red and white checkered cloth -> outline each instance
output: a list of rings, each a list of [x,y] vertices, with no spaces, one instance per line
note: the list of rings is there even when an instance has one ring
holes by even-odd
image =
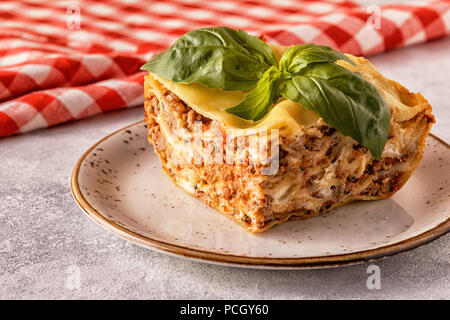
[[[256,35],[264,34],[269,41],[285,45],[314,42],[357,55],[368,55],[415,43],[421,43],[450,34],[450,0],[390,5],[362,8],[350,1],[340,0],[222,0],[218,1],[198,0],[169,0],[47,1],[25,0],[20,2],[0,2],[0,137],[26,132],[89,116],[110,110],[141,105],[143,101],[143,77],[145,72],[139,71],[139,67],[157,53],[165,49],[182,34],[196,28],[217,25],[243,29]]]

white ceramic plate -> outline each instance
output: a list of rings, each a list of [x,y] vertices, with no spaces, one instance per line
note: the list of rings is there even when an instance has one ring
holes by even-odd
[[[429,137],[422,162],[405,186],[390,199],[354,203],[334,210],[321,216],[304,220],[287,222],[261,234],[252,234],[192,197],[174,185],[161,169],[159,159],[148,142],[145,124],[140,122],[117,131],[98,142],[83,155],[75,166],[72,177],[72,190],[78,204],[94,221],[115,234],[151,249],[207,262],[258,268],[307,268],[343,265],[371,260],[414,248],[450,231],[450,195],[448,186],[450,179],[450,147],[433,136]]]

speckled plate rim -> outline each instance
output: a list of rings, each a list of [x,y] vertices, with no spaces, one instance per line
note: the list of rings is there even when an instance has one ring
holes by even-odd
[[[373,261],[413,249],[430,242],[450,232],[450,218],[438,225],[432,229],[410,238],[393,244],[373,249],[360,251],[346,254],[297,258],[273,258],[251,257],[210,252],[177,245],[147,237],[127,229],[106,218],[91,205],[82,194],[78,180],[80,168],[87,155],[101,143],[120,132],[143,123],[145,121],[138,121],[115,131],[101,139],[83,153],[75,165],[71,178],[71,190],[77,204],[94,222],[117,236],[141,246],[159,252],[192,260],[215,264],[241,267],[267,269],[307,269],[337,267]],[[449,144],[432,134],[428,134],[449,149]]]

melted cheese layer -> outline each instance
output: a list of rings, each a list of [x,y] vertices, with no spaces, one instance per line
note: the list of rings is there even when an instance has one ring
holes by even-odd
[[[208,118],[221,122],[225,128],[234,129],[242,134],[251,129],[265,128],[270,129],[278,129],[286,134],[295,134],[300,132],[305,128],[316,124],[320,117],[314,112],[305,108],[293,101],[281,99],[275,104],[264,118],[257,122],[248,121],[226,112],[225,109],[233,106],[242,101],[246,93],[242,91],[223,91],[219,89],[209,88],[199,83],[186,84],[178,83],[163,79],[156,74],[150,73],[148,77],[151,82],[158,82],[175,94],[190,107],[198,113]],[[356,65],[356,67],[344,61],[338,61],[337,63],[353,72],[361,73],[365,80],[373,84],[380,92],[391,110],[392,120],[397,122],[409,120],[424,108],[424,105],[409,106],[404,103],[396,83],[382,76],[369,61],[361,57],[357,57],[346,54]],[[289,47],[270,45],[278,60]]]

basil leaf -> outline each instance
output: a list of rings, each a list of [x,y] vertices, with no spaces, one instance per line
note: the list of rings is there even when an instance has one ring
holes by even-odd
[[[288,72],[292,74],[296,74],[300,72],[304,68],[308,65],[312,63],[327,62],[335,62],[338,60],[344,60],[354,65],[355,65],[346,55],[329,47],[325,46],[321,46],[313,44],[307,44],[303,45],[297,45],[290,48],[283,54],[280,60],[280,69]]]
[[[155,57],[141,68],[155,73],[163,78],[174,82],[185,83],[200,82],[208,87],[226,90],[245,90],[252,89],[239,104],[225,111],[248,120],[259,121],[268,113],[270,108],[282,95],[318,113],[324,121],[345,135],[350,136],[362,145],[367,146],[375,158],[380,159],[390,128],[390,111],[377,89],[361,76],[335,64],[338,59],[354,64],[347,56],[328,47],[311,44],[293,46],[284,53],[278,64],[275,56],[269,46],[259,39],[241,30],[235,30],[223,27],[197,29],[187,33],[180,38],[168,49]]]
[[[303,106],[316,112],[322,117],[324,121],[335,128],[344,135],[350,136],[361,144],[368,147],[374,158],[379,159],[383,151],[390,129],[390,110],[376,88],[361,76],[333,63],[310,64],[299,74],[287,81],[281,94],[287,98],[297,102]]]
[[[171,47],[148,62],[141,69],[153,72],[165,79],[175,82],[185,83],[200,82],[209,87],[225,90],[246,90],[254,87],[266,70],[277,63],[275,56],[269,46],[259,39],[241,30],[237,31],[226,27],[215,27],[211,28],[200,28],[187,33],[178,39]]]
[[[280,86],[283,81],[281,71],[280,73],[276,67],[271,67],[265,72],[263,76],[258,82],[256,88],[249,92],[244,98],[244,100],[237,105],[226,109],[227,112],[231,113],[247,120],[259,121],[267,113],[270,107],[277,101],[280,96]]]

